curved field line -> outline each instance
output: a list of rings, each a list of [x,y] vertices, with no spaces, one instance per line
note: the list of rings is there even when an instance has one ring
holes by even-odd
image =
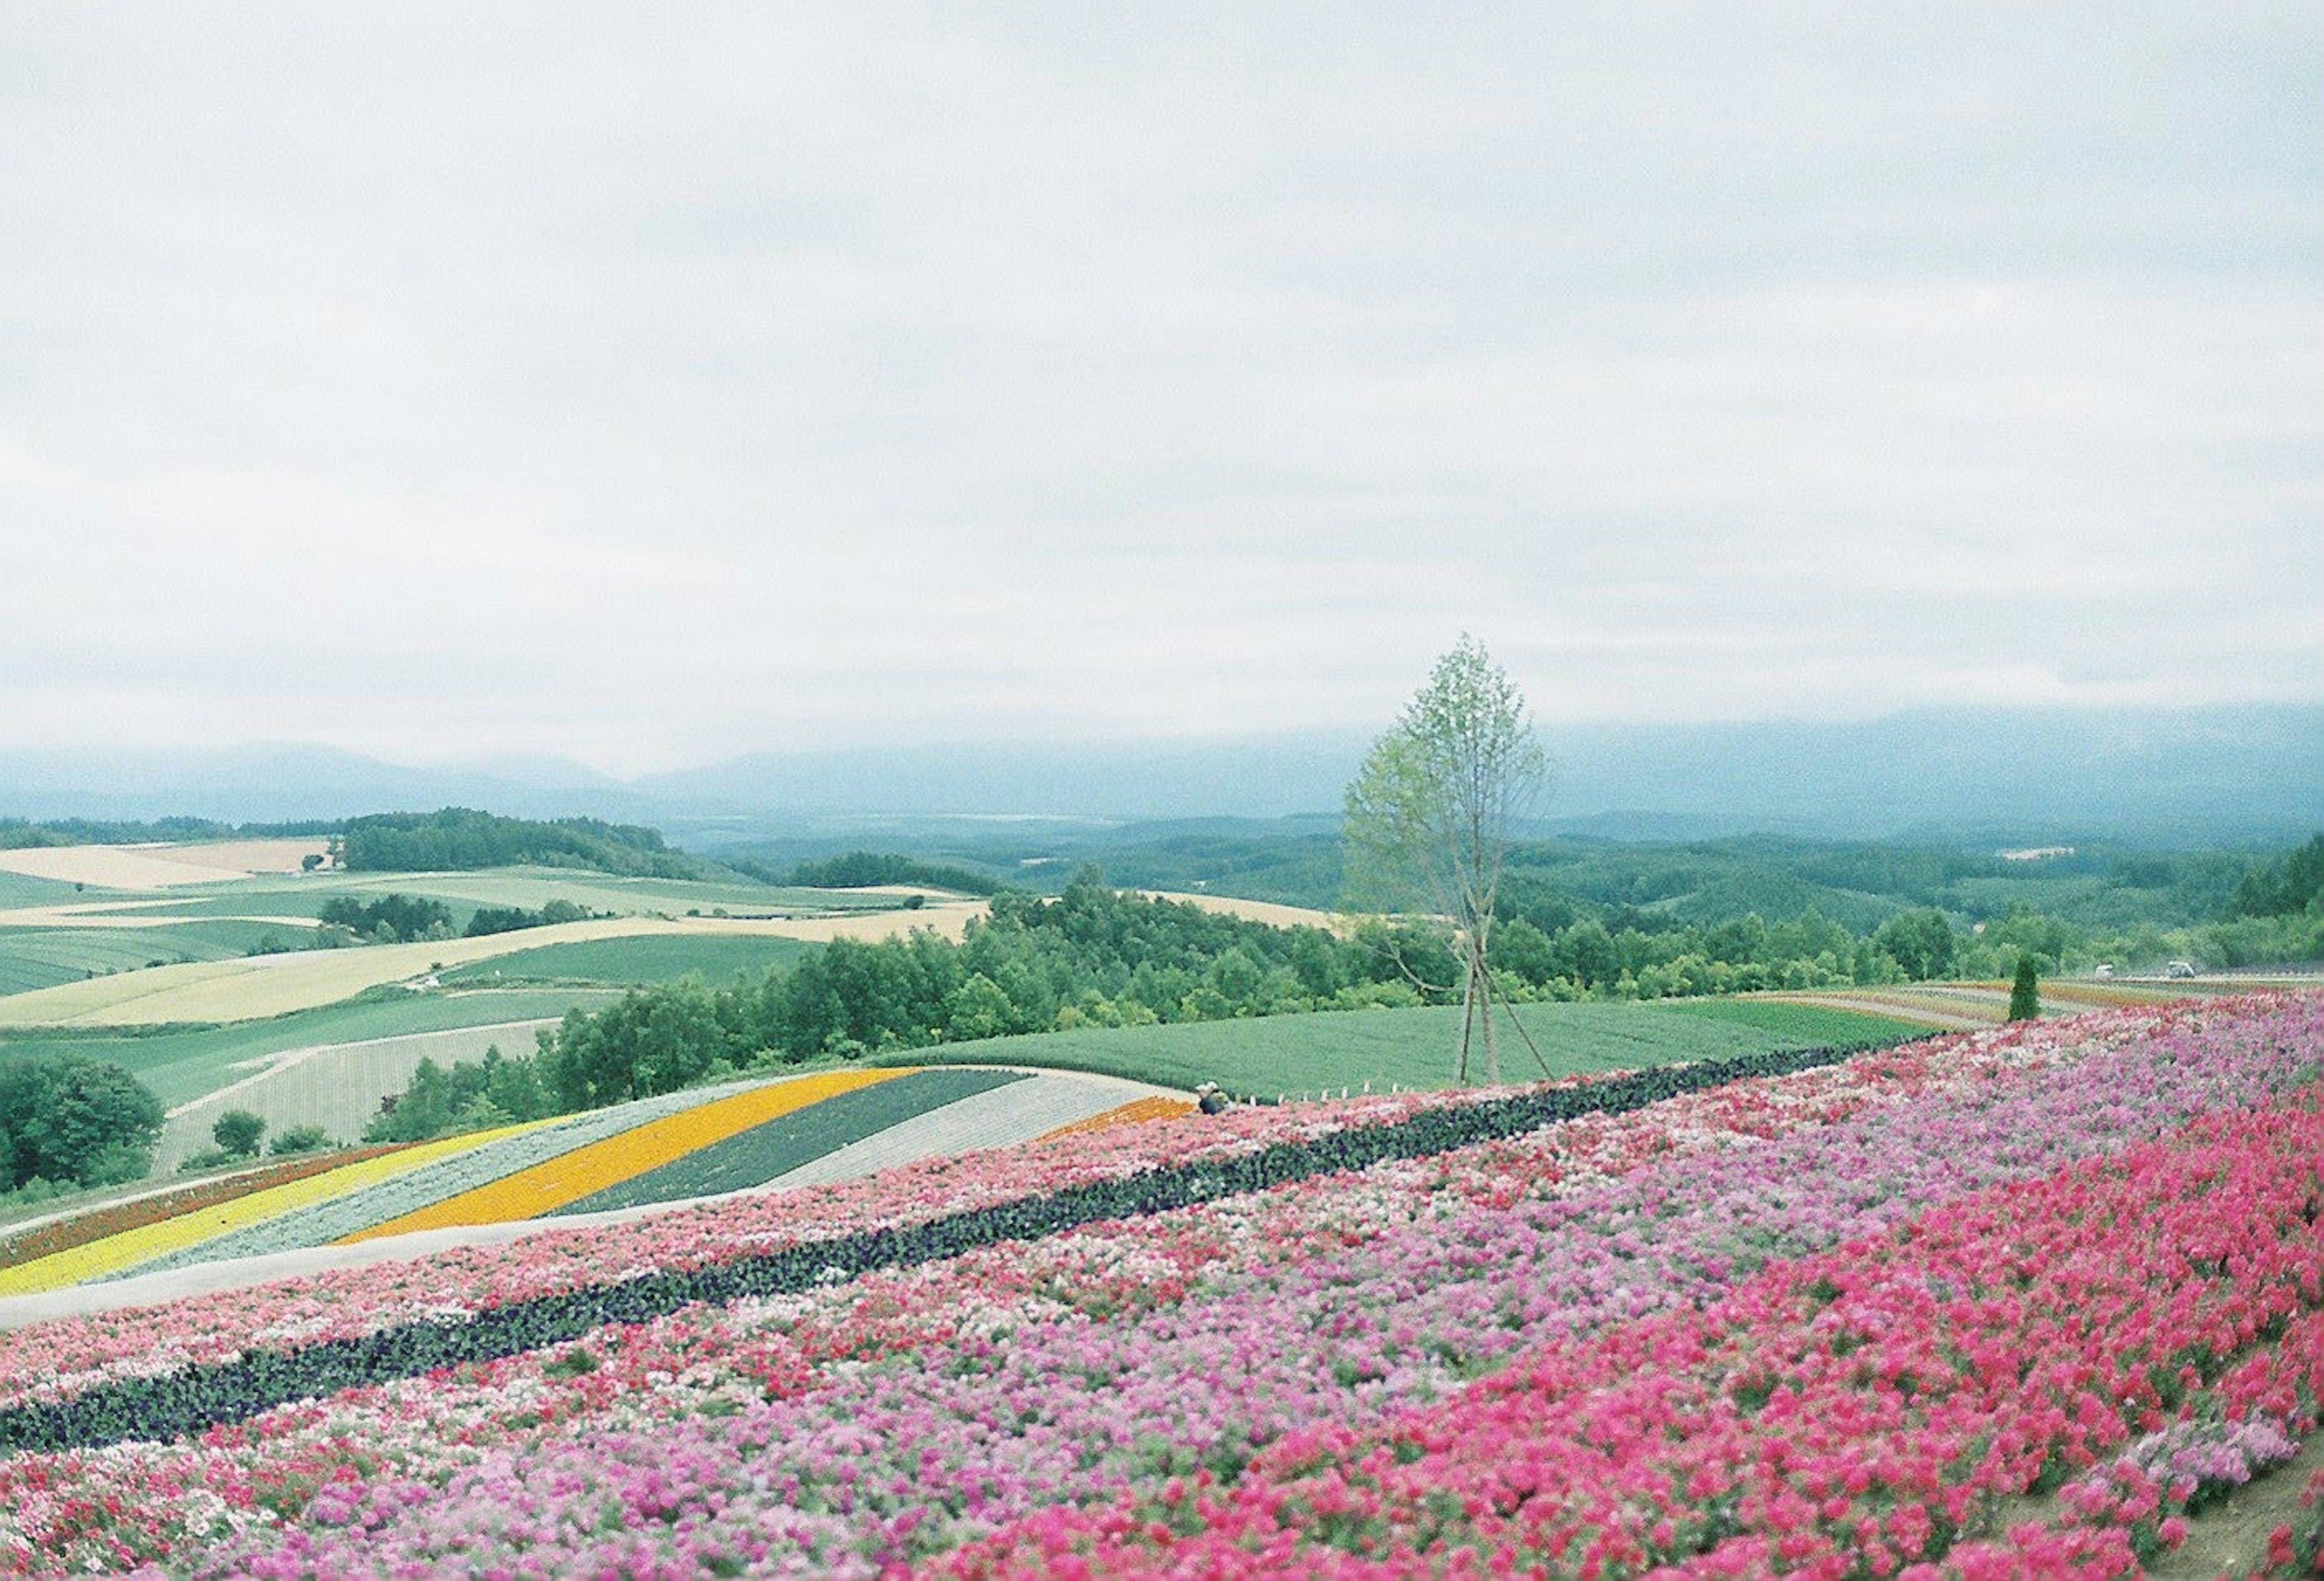
[[[911,1073],[908,1068],[835,1071],[777,1082],[648,1122],[503,1178],[333,1241],[341,1245],[415,1231],[536,1218],[735,1134],[839,1093]]]
[[[334,1169],[315,1176],[258,1191],[0,1271],[0,1294],[29,1293],[74,1284],[125,1268],[410,1171],[449,1154],[536,1128],[548,1122],[533,1121],[416,1146]]]

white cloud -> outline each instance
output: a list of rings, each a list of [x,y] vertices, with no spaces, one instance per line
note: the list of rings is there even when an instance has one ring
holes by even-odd
[[[629,769],[791,742],[1252,729],[1382,719],[1461,629],[1493,643],[1549,713],[1697,717],[1862,712],[1938,702],[2182,702],[2314,695],[2324,669],[2324,314],[2318,309],[2320,25],[2308,10],[1579,9],[1454,21],[1396,10],[1155,16],[1028,7],[973,26],[941,13],[691,8],[678,19],[567,8],[114,9],[16,6],[0,40],[0,739],[23,742],[307,736],[420,757],[550,749]]]

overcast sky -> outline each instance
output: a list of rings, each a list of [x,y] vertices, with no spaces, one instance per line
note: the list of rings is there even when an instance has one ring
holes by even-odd
[[[771,749],[943,738],[1186,736],[1384,722],[1464,629],[1507,663],[1544,719],[1859,717],[1925,703],[2183,703],[2324,697],[2324,18],[2318,5],[1252,6],[46,5],[0,5],[0,746],[318,740],[411,761],[555,752],[622,773]]]

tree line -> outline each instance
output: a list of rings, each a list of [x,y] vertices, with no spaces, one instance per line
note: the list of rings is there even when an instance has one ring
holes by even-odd
[[[629,1101],[747,1071],[1015,1034],[1461,1001],[1463,964],[1442,930],[1421,923],[1373,920],[1342,934],[1316,927],[1281,927],[1111,888],[1086,870],[1054,899],[1003,890],[957,944],[925,931],[877,942],[834,941],[790,966],[719,988],[696,979],[636,989],[600,1010],[572,1010],[532,1051],[420,1071],[371,1139],[400,1140]],[[1935,977],[1958,969],[1963,948],[1941,912],[1900,916],[1868,941],[1820,918],[1772,925],[1756,919],[1666,934],[1610,929],[1591,917],[1549,930],[1511,915],[1494,930],[1489,970],[1509,1001],[1655,997]]]
[[[475,937],[582,920],[600,915],[567,899],[553,898],[536,910],[515,906],[482,906],[472,912],[465,927],[456,929],[454,912],[443,903],[430,898],[389,893],[366,901],[352,896],[336,896],[318,908],[318,920],[327,928],[344,929],[355,941],[373,944],[447,940],[457,936]]]
[[[508,817],[467,808],[445,808],[433,813],[367,814],[348,820],[343,829],[343,865],[355,871],[468,870],[521,865],[582,868],[619,875],[685,878],[706,876],[706,864],[667,847],[659,830],[579,817],[544,821]]]

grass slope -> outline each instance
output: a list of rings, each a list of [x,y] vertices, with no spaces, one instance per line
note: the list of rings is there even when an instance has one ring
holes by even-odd
[[[1028,1079],[1024,1072],[984,1070],[921,1071],[894,1080],[840,1093],[738,1134],[552,1210],[557,1215],[585,1213],[677,1200],[756,1187],[847,1145],[947,1104]]]
[[[716,985],[741,974],[756,977],[773,966],[789,966],[814,947],[798,940],[742,935],[715,935],[700,937],[641,936],[547,945],[465,966],[441,974],[445,985],[539,983],[582,983],[629,986],[670,982],[696,973]]]
[[[1455,1007],[1354,1011],[1032,1034],[898,1052],[887,1063],[1006,1063],[1091,1071],[1181,1089],[1214,1080],[1235,1094],[1267,1098],[1362,1087],[1431,1089],[1452,1086],[1462,1011]],[[1894,1043],[1927,1029],[1877,1016],[1815,1007],[1812,1015],[1796,1019],[1763,1014],[1756,1007],[1706,1012],[1711,1000],[1650,1003],[1536,1004],[1519,1007],[1519,1017],[1555,1075],[1565,1075],[1796,1048]],[[1542,1073],[1521,1041],[1504,1028],[1500,1036],[1503,1079],[1521,1082]],[[1481,1066],[1481,1048],[1472,1052],[1472,1072]]]
[[[250,1074],[235,1063],[289,1050],[562,1015],[570,1007],[600,1006],[614,997],[610,989],[566,988],[442,995],[412,995],[332,1006],[260,1021],[140,1035],[106,1034],[0,1034],[0,1057],[42,1052],[76,1052],[124,1065],[152,1089],[167,1108],[189,1102]]]

